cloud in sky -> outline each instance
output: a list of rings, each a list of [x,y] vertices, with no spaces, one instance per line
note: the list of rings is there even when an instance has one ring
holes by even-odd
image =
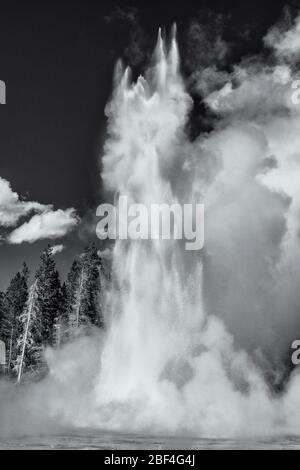
[[[26,242],[33,243],[39,240],[52,239],[52,240],[63,237],[75,228],[78,222],[78,218],[74,208],[63,210],[59,209],[55,211],[50,210],[43,213],[34,215],[30,220],[14,230],[8,237],[7,241],[11,244],[20,244]]]
[[[6,180],[0,177],[0,227],[12,227],[16,225],[20,218],[30,214],[29,213],[33,211],[39,213],[41,213],[51,208],[51,206],[44,205],[37,202],[27,201],[22,201],[17,193],[12,190],[10,183]]]
[[[66,247],[62,244],[58,244],[60,245],[56,245],[52,247],[52,255],[55,255],[62,252],[65,248]]]
[[[46,205],[31,201],[22,200],[18,194],[12,190],[10,183],[0,176],[0,227],[5,229],[14,228],[12,232],[6,237],[1,236],[10,244],[33,243],[39,240],[62,238],[73,230],[80,221],[75,209],[71,208],[64,210],[54,210],[52,205]],[[18,227],[14,229],[22,217],[32,217]]]

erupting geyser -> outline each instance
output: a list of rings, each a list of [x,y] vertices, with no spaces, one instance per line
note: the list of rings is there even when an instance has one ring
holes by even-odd
[[[278,433],[295,430],[288,421],[286,399],[272,399],[262,374],[247,354],[239,348],[245,337],[245,331],[240,331],[240,341],[236,344],[219,317],[230,311],[239,325],[244,319],[250,339],[247,346],[257,339],[257,351],[261,344],[259,336],[260,322],[258,315],[263,316],[274,305],[270,299],[276,289],[275,266],[278,261],[281,239],[285,229],[286,205],[281,197],[256,178],[260,171],[264,174],[264,162],[269,150],[265,132],[248,119],[236,121],[231,119],[225,128],[191,143],[186,135],[186,126],[192,104],[180,73],[179,57],[174,28],[170,42],[164,41],[159,33],[152,64],[145,75],[132,84],[130,71],[117,64],[113,97],[107,108],[108,122],[108,136],[104,151],[102,176],[106,189],[114,193],[116,199],[125,195],[130,202],[149,206],[153,203],[179,204],[204,202],[206,207],[206,245],[203,251],[186,252],[182,241],[166,240],[117,240],[113,249],[113,285],[109,297],[109,312],[111,323],[101,360],[101,370],[94,393],[97,411],[92,422],[103,428],[128,431],[161,432],[184,432],[204,436],[224,436],[240,434]],[[214,110],[229,95],[230,91],[208,97]],[[257,335],[251,331],[252,324],[245,316],[252,309],[256,324]],[[204,282],[208,291],[207,300],[203,300]],[[272,230],[280,231],[275,242]],[[235,325],[229,314],[227,320]],[[252,298],[252,305],[248,305],[248,298]]]

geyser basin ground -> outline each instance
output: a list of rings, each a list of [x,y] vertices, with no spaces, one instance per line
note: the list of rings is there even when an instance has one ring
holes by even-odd
[[[8,438],[4,439],[0,437],[0,449],[30,449],[37,450],[50,449],[57,450],[61,449],[98,450],[117,450],[162,450],[166,449],[171,450],[183,449],[188,450],[209,450],[236,449],[279,450],[283,449],[288,450],[300,450],[300,437],[288,437],[245,440],[215,439],[207,439],[176,437],[146,436],[148,435],[108,433],[97,430],[78,430],[67,433],[38,436],[21,436],[17,438]]]

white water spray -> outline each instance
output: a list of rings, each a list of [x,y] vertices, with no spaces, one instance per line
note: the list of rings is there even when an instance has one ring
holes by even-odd
[[[111,326],[101,360],[101,371],[95,391],[97,409],[94,424],[110,429],[151,432],[188,432],[195,435],[213,436],[283,432],[284,404],[270,399],[267,387],[260,373],[245,353],[237,351],[221,320],[213,315],[206,315],[202,297],[203,287],[203,252],[187,253],[182,242],[157,240],[125,241],[117,240],[113,252],[113,272],[114,280],[112,289]],[[144,78],[140,76],[136,83],[131,82],[129,68],[124,71],[119,63],[115,76],[115,92],[107,110],[109,121],[108,136],[103,161],[103,178],[106,188],[114,192],[115,197],[127,196],[131,202],[149,205],[153,203],[192,203],[207,199],[208,205],[216,217],[215,203],[218,193],[211,184],[212,178],[220,169],[221,164],[208,145],[204,143],[191,144],[184,133],[192,100],[186,91],[179,69],[179,58],[174,28],[169,47],[159,34],[152,65]],[[254,174],[255,156],[260,150],[260,143],[247,155],[236,169],[231,165],[233,170],[230,187],[247,181]],[[209,219],[209,228],[219,230],[214,220]],[[216,232],[212,238],[220,240],[221,234]],[[212,250],[220,245],[212,243]],[[277,430],[276,420],[281,423]]]

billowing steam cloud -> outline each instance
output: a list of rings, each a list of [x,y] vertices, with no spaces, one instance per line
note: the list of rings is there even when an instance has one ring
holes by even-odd
[[[289,31],[274,27],[265,39],[268,55],[241,62],[230,74],[203,67],[198,74],[197,89],[215,119],[215,129],[191,142],[186,131],[192,104],[181,74],[175,32],[168,43],[159,35],[152,64],[145,76],[132,83],[129,70],[117,64],[113,97],[107,108],[108,135],[104,150],[102,178],[106,187],[116,198],[126,195],[133,204],[204,202],[206,210],[205,249],[200,252],[186,252],[181,241],[117,241],[113,249],[112,283],[107,302],[107,318],[109,326],[106,338],[98,342],[83,340],[85,354],[74,363],[75,352],[82,344],[69,345],[59,353],[48,352],[50,375],[46,382],[33,386],[35,403],[26,395],[25,401],[35,413],[46,402],[50,417],[65,424],[128,431],[159,433],[187,433],[204,437],[252,436],[291,433],[299,434],[300,418],[300,375],[295,371],[281,394],[274,393],[287,371],[284,358],[288,358],[290,341],[300,334],[300,247],[299,243],[300,203],[300,108],[292,102],[292,82],[297,74],[295,61],[300,50],[296,36],[300,22],[299,18]],[[91,367],[82,380],[81,370],[86,371],[87,357],[94,354]],[[7,408],[1,412],[8,422]]]
[[[206,209],[206,247],[203,253],[188,255],[181,244],[176,242],[126,243],[117,240],[114,250],[114,265],[115,285],[113,289],[112,324],[102,356],[102,368],[96,393],[99,408],[99,424],[108,428],[172,432],[185,430],[200,435],[224,435],[240,433],[251,418],[250,433],[262,430],[276,431],[277,405],[269,397],[268,387],[256,362],[268,363],[280,322],[278,301],[285,292],[280,283],[283,272],[280,264],[285,256],[283,247],[291,205],[290,195],[276,190],[267,181],[278,166],[267,130],[275,110],[288,107],[286,114],[291,114],[291,98],[285,90],[291,77],[287,69],[280,66],[258,71],[258,66],[241,66],[234,77],[229,76],[221,89],[209,93],[204,102],[220,117],[215,131],[190,143],[185,131],[192,103],[179,72],[179,58],[174,34],[168,47],[159,36],[152,65],[146,76],[133,85],[130,81],[130,71],[117,68],[115,94],[107,109],[109,120],[109,135],[103,160],[103,181],[115,194],[126,195],[134,203],[139,202],[148,205],[154,202],[175,203],[204,202]],[[262,106],[261,93],[271,91],[277,99]],[[284,400],[278,404],[283,419],[288,423]],[[284,317],[293,317],[296,306],[292,301]],[[227,323],[232,336],[226,330],[223,320]]]

